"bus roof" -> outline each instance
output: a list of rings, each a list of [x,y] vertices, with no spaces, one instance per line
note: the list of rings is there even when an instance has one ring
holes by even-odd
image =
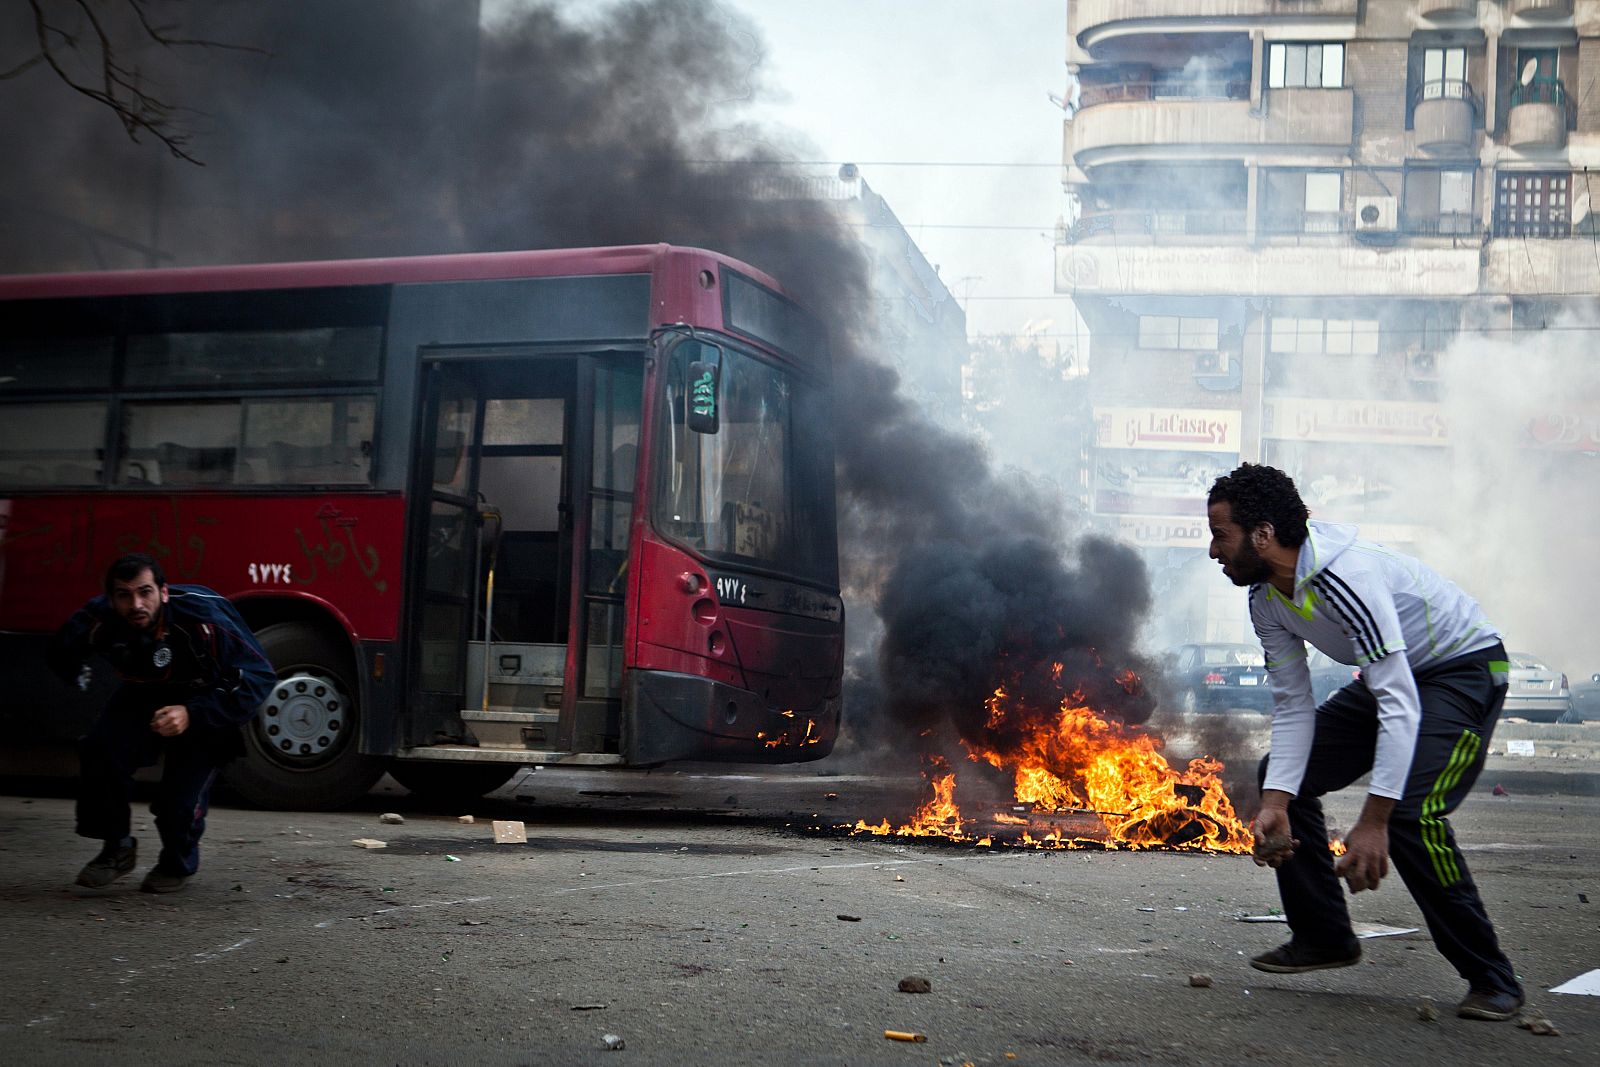
[[[775,291],[783,291],[775,280],[748,265],[721,254],[697,248],[656,244],[591,248],[448,254],[425,256],[188,267],[112,271],[0,276],[0,300],[166,294],[542,277],[653,273],[671,259],[682,257],[692,261],[709,261],[736,269]]]

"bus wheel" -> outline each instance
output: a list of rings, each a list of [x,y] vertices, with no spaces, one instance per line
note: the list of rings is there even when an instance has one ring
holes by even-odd
[[[359,752],[359,712],[350,654],[310,627],[294,623],[280,623],[263,628],[256,636],[277,671],[278,681],[253,720],[244,729],[246,755],[225,767],[223,783],[250,805],[282,810],[328,810],[346,806],[364,795],[384,772],[384,761]]]
[[[399,783],[424,802],[436,804],[450,804],[475,800],[506,785],[522,767],[518,764],[427,761],[423,760],[395,760],[389,767],[389,772]]]

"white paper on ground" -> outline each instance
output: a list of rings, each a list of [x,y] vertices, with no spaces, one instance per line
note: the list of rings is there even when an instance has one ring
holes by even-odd
[[[1555,993],[1600,996],[1600,969],[1596,969],[1577,976],[1561,985],[1552,988],[1548,991]]]
[[[1381,937],[1398,936],[1418,932],[1419,927],[1404,928],[1371,923],[1353,923],[1352,927],[1358,939],[1368,939]],[[1254,915],[1239,917],[1238,921],[1257,923],[1286,923],[1286,917],[1282,915]]]
[[[1506,743],[1507,747],[1507,755],[1528,756],[1535,756],[1534,740],[1508,739]]]

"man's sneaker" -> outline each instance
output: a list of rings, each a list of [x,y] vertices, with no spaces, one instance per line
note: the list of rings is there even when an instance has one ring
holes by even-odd
[[[125,847],[115,844],[107,844],[102,851],[82,868],[76,879],[76,885],[91,888],[100,888],[131,872],[136,865],[137,853],[137,841]]]
[[[1472,991],[1458,1004],[1457,1015],[1463,1018],[1491,1021],[1503,1021],[1513,1018],[1523,1006],[1525,999],[1523,993]]]
[[[1255,969],[1273,973],[1299,973],[1350,966],[1359,962],[1361,955],[1360,943],[1355,943],[1347,950],[1332,951],[1315,949],[1291,941],[1270,951],[1252,958],[1250,962]]]
[[[171,893],[179,891],[185,887],[189,876],[183,874],[164,871],[158,866],[153,868],[147,873],[140,886],[140,891],[147,893]]]

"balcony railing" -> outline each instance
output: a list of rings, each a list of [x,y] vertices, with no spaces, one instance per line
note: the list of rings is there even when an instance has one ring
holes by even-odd
[[[1574,9],[1573,0],[1512,0],[1511,7],[1513,15],[1533,19],[1556,19],[1572,16]]]
[[[1124,102],[1146,102],[1171,99],[1182,100],[1248,100],[1250,92],[1250,82],[1248,78],[1241,80],[1209,80],[1186,82],[1152,81],[1131,81],[1096,84],[1086,83],[1081,85],[1077,107],[1079,111],[1101,104]]]
[[[1571,106],[1572,101],[1563,84],[1557,77],[1536,77],[1526,84],[1519,84],[1512,88],[1508,98],[1510,106],[1515,107],[1527,103],[1542,103],[1559,105],[1564,111]]]
[[[1473,213],[1448,212],[1435,215],[1421,216],[1404,215],[1400,221],[1401,232],[1409,236],[1441,237],[1480,236],[1483,228],[1480,219]]]
[[[1567,132],[1575,117],[1575,103],[1558,78],[1540,77],[1514,87],[1508,96],[1509,107],[1505,127],[1505,143],[1519,150],[1562,148],[1567,142]]]
[[[1241,236],[1245,233],[1246,213],[1242,210],[1175,210],[1171,209],[1137,210],[1124,210],[1091,213],[1081,217],[1065,232],[1065,243],[1071,244],[1101,236]]]

